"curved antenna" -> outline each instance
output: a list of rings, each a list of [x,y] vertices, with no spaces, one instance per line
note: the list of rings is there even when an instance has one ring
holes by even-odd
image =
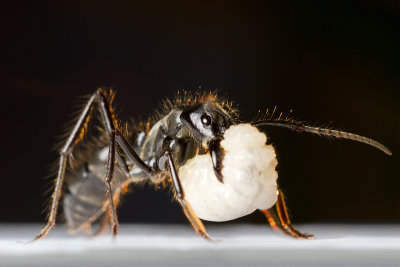
[[[380,143],[372,139],[366,137],[351,133],[342,131],[325,128],[315,127],[304,125],[303,123],[292,120],[286,120],[276,119],[266,118],[268,119],[263,119],[252,122],[251,124],[256,127],[261,126],[275,126],[287,128],[294,130],[298,132],[308,132],[316,134],[321,135],[332,137],[347,139],[356,141],[364,143],[374,147],[382,151],[388,155],[392,155],[392,153],[387,147]]]

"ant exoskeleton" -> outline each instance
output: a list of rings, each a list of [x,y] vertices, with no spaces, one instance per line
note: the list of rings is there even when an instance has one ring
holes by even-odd
[[[301,233],[291,224],[286,208],[283,195],[276,183],[277,174],[275,168],[277,163],[272,145],[266,145],[266,136],[256,128],[266,126],[284,127],[300,132],[309,132],[326,136],[355,140],[375,147],[390,155],[390,150],[376,141],[359,135],[330,129],[308,126],[288,118],[283,119],[265,116],[250,123],[244,123],[230,103],[221,101],[212,93],[190,95],[186,93],[172,101],[165,101],[162,110],[150,121],[134,129],[124,131],[116,118],[112,104],[115,94],[110,90],[98,89],[89,99],[60,152],[58,171],[50,206],[47,224],[33,240],[45,237],[55,224],[60,201],[63,195],[63,209],[68,226],[72,229],[82,230],[90,227],[94,222],[100,222],[103,230],[111,223],[113,236],[117,235],[118,223],[116,210],[120,197],[131,183],[143,182],[158,183],[162,182],[172,184],[176,198],[197,234],[203,238],[210,239],[200,218],[212,221],[223,221],[238,218],[259,209],[265,214],[271,227],[295,238],[313,238],[313,235]],[[102,122],[108,149],[95,144],[89,147],[85,160],[78,161],[79,166],[74,166],[71,171],[67,171],[68,161],[72,167],[74,148],[81,142],[94,115],[96,105]],[[66,184],[63,190],[64,180]]]

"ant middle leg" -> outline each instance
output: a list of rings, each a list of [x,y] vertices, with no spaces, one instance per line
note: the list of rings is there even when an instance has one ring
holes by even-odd
[[[107,174],[105,179],[106,185],[106,191],[109,202],[109,207],[111,223],[112,228],[113,236],[117,235],[118,224],[118,220],[115,208],[114,201],[113,193],[111,187],[111,180],[112,182],[116,156],[119,164],[122,160],[123,161],[126,173],[129,173],[129,170],[125,162],[119,155],[116,151],[116,143],[120,146],[127,157],[140,169],[145,173],[149,175],[153,174],[154,170],[141,160],[130,144],[125,139],[118,129],[118,126],[113,113],[111,104],[107,100],[102,90],[98,90],[96,93],[100,110],[106,130],[109,135],[109,148],[108,155]]]
[[[115,207],[114,203],[112,190],[111,185],[111,181],[114,173],[115,161],[116,150],[115,147],[115,131],[114,131],[110,133],[109,147],[107,165],[107,171],[105,180],[107,196],[109,200],[109,208],[111,215],[111,221],[112,231],[114,238],[117,234],[117,230],[119,226]]]

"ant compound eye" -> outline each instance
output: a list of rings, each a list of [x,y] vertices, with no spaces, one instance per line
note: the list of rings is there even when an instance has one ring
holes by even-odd
[[[211,124],[211,116],[207,114],[203,114],[201,117],[201,122],[202,122],[204,126],[210,126]]]

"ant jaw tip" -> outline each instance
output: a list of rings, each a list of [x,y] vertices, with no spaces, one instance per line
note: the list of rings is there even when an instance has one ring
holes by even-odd
[[[223,178],[223,176],[221,175],[216,175],[218,181],[223,184],[224,183]]]

